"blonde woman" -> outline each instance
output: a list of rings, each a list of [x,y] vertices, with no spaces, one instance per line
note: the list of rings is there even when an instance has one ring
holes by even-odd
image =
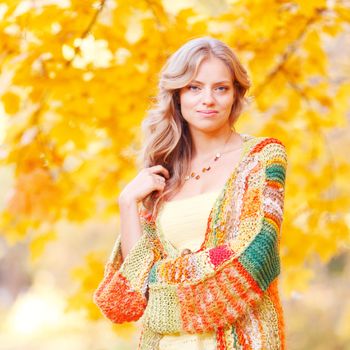
[[[134,179],[124,188],[119,197],[121,230],[105,268],[104,277],[94,294],[94,301],[106,317],[116,323],[142,319],[142,330],[138,348],[144,350],[253,349],[276,350],[285,348],[283,312],[278,291],[278,277],[280,273],[279,245],[283,214],[285,181],[287,158],[284,144],[276,138],[238,133],[233,127],[243,108],[250,83],[246,71],[232,50],[221,41],[208,37],[204,37],[188,41],[170,57],[161,71],[156,105],[149,112],[143,123],[145,142],[143,150],[143,167]]]

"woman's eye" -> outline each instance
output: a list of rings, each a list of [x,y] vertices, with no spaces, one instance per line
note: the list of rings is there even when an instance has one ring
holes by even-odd
[[[221,92],[227,91],[230,88],[226,86],[220,86],[215,89]],[[193,85],[189,85],[188,88],[191,91],[196,91],[200,90],[200,87]]]
[[[228,87],[224,86],[220,86],[217,88],[221,91],[227,91],[228,89]]]

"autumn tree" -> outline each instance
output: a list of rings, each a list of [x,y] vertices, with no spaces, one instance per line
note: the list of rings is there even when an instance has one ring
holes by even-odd
[[[0,4],[0,35],[1,99],[4,112],[2,117],[4,129],[0,153],[2,165],[13,168],[15,183],[1,215],[1,233],[10,243],[29,238],[34,259],[39,257],[47,241],[54,239],[58,221],[79,222],[94,218],[103,220],[118,214],[116,199],[121,189],[136,173],[135,152],[140,145],[140,123],[155,97],[158,72],[168,56],[187,40],[198,36],[209,35],[225,41],[235,50],[251,76],[252,88],[249,92],[251,102],[239,120],[238,129],[258,135],[267,135],[279,138],[286,144],[289,159],[281,256],[284,270],[283,288],[287,295],[294,290],[302,289],[313,275],[307,264],[316,256],[326,262],[349,245],[349,186],[350,168],[345,153],[334,154],[329,145],[329,133],[347,127],[349,105],[350,83],[345,74],[346,65],[335,68],[327,47],[347,29],[350,16],[349,3],[345,1],[289,1],[279,0],[257,1],[197,1],[197,7],[173,8],[171,4],[157,0],[113,1],[8,1]],[[102,276],[103,256],[92,253],[87,256],[86,264],[75,271],[82,287],[76,295],[90,295]],[[97,314],[91,299],[85,298],[83,304],[94,318]]]

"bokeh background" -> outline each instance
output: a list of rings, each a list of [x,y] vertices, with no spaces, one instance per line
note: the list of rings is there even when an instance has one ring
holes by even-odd
[[[233,48],[247,69],[253,85],[249,93],[250,102],[236,125],[236,131],[279,138],[287,146],[288,162],[281,254],[282,268],[280,287],[285,311],[288,350],[350,350],[350,155],[350,25],[350,1],[298,0],[177,0],[107,0],[103,1],[79,0],[4,0],[0,4],[0,349],[13,350],[90,350],[135,349],[140,329],[139,324],[114,325],[102,317],[92,300],[92,294],[102,277],[104,265],[119,230],[117,198],[120,191],[136,173],[135,154],[142,141],[140,124],[157,91],[158,72],[168,56],[189,39],[207,35],[223,40]]]

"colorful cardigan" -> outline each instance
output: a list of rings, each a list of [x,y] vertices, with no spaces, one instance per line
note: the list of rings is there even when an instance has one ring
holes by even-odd
[[[153,218],[141,207],[140,214],[143,234],[122,262],[120,236],[116,241],[109,259],[106,264],[104,276],[93,296],[94,301],[104,315],[114,323],[142,320],[142,331],[138,350],[156,350],[162,335],[180,332],[195,333],[214,331],[216,337],[217,349],[285,350],[284,319],[278,289],[278,276],[280,272],[280,260],[279,253],[281,225],[283,217],[284,194],[287,159],[285,147],[278,139],[269,137],[257,137],[242,133],[244,141],[241,158],[215,202],[208,219],[206,234],[200,250],[184,255],[177,251],[158,229],[157,218]]]

